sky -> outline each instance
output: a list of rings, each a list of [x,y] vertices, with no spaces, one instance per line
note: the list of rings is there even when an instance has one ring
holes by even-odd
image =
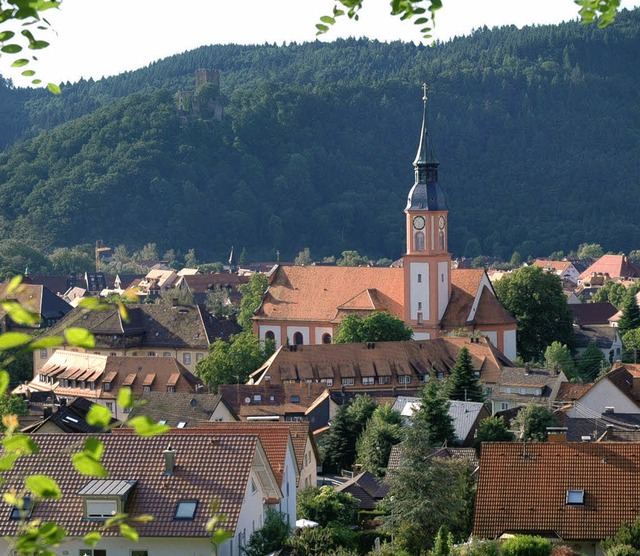
[[[63,0],[60,9],[47,11],[45,15],[55,32],[43,38],[51,45],[38,53],[37,76],[46,83],[75,82],[82,78],[98,79],[141,68],[157,60],[205,45],[220,44],[286,44],[291,42],[328,41],[348,37],[366,37],[383,41],[425,42],[414,24],[389,15],[389,0],[367,0],[360,14],[360,21],[354,22],[344,17],[325,35],[316,38],[316,24],[321,16],[330,14],[334,4],[331,0],[170,0]],[[433,39],[444,41],[471,33],[474,29],[514,24],[519,27],[535,24],[556,23],[578,19],[578,6],[571,0],[443,0],[444,7],[437,13]],[[15,56],[1,55],[0,60],[0,75],[11,78],[16,86],[27,86],[30,82],[20,76],[20,71],[8,68]],[[621,6],[629,8],[640,5],[640,1],[625,0]]]

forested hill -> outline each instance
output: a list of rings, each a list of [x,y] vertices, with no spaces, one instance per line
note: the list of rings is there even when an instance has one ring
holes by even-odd
[[[360,40],[274,46],[209,46],[168,58],[143,69],[111,78],[64,86],[62,95],[12,89],[0,80],[0,144],[8,145],[0,156],[0,239],[15,237],[44,249],[102,240],[108,245],[124,244],[133,248],[155,241],[160,252],[195,248],[200,260],[223,260],[231,245],[246,250],[250,259],[290,258],[307,245],[316,259],[352,248],[371,257],[397,258],[404,250],[404,204],[413,180],[412,164],[418,144],[422,107],[422,81],[429,82],[429,125],[450,210],[451,249],[455,255],[544,255],[585,242],[600,242],[605,249],[629,251],[640,247],[636,204],[640,167],[640,11],[625,12],[606,30],[574,23],[526,28],[481,29],[470,36],[430,47]],[[223,122],[183,114],[176,109],[175,92],[194,88],[194,75],[197,68],[220,69],[220,99],[226,114]]]

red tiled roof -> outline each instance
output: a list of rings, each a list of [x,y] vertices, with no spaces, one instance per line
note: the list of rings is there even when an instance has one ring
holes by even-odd
[[[210,505],[213,500],[219,500],[219,512],[228,517],[223,526],[233,531],[238,521],[251,469],[259,442],[256,436],[228,434],[213,442],[208,434],[169,434],[155,437],[145,438],[132,434],[91,435],[103,442],[104,450],[101,461],[109,473],[110,480],[136,481],[124,510],[131,515],[152,514],[155,518],[147,523],[134,523],[140,537],[210,537],[205,527],[210,517]],[[70,455],[79,449],[78,435],[43,434],[31,436],[39,448],[39,453],[19,458],[12,469],[3,473],[2,493],[13,489],[23,491],[25,475],[45,474],[55,479],[62,492],[60,500],[43,500],[36,503],[31,518],[57,522],[66,529],[70,537],[80,537],[100,527],[100,522],[83,520],[83,498],[77,494],[92,479],[78,473],[73,466]],[[178,502],[183,499],[195,499],[199,501],[193,521],[177,521],[173,519]],[[170,476],[165,475],[164,451],[169,444],[176,452],[175,473]],[[0,535],[13,536],[20,526],[19,520],[0,519]],[[104,536],[118,536],[118,528],[101,531]]]
[[[565,540],[599,540],[613,536],[623,522],[632,523],[638,516],[638,498],[640,494],[640,443],[606,443],[487,443],[482,446],[473,535],[479,538],[496,538],[507,532],[530,533],[550,532]],[[584,490],[584,505],[567,505],[567,490]]]
[[[602,256],[586,269],[579,277],[582,281],[588,278],[593,274],[608,274],[610,278],[623,278],[640,277],[640,269],[624,255],[618,255],[608,254]]]
[[[556,271],[565,272],[572,266],[572,261],[560,261],[541,259],[536,259],[532,264],[539,267]]]

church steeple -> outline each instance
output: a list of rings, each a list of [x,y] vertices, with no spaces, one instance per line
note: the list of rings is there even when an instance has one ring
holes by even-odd
[[[409,194],[406,210],[421,210],[442,211],[447,209],[444,193],[438,182],[438,169],[439,163],[434,154],[427,123],[427,84],[423,83],[423,116],[420,140],[418,150],[413,164],[415,172],[415,182]]]

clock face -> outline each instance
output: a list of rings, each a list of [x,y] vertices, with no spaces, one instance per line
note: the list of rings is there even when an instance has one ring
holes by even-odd
[[[419,230],[423,229],[425,225],[425,221],[424,217],[420,216],[416,216],[413,220],[413,225],[415,229]]]
[[[445,220],[444,216],[440,216],[439,219],[439,227],[441,230],[444,229],[445,225]]]

